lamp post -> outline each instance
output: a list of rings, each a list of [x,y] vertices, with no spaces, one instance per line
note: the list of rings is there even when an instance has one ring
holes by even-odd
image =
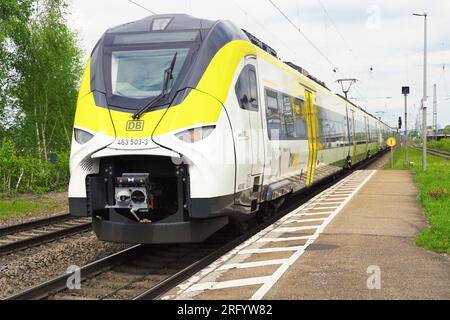
[[[404,87],[402,87],[402,94],[404,95],[405,107],[405,119],[404,117],[405,124],[405,128],[404,132],[405,136],[405,147],[404,166],[407,167],[408,167],[408,138],[407,133],[408,135],[407,128],[408,130],[407,113],[407,95],[409,94],[410,90],[410,88],[406,86]]]
[[[422,110],[422,120],[423,126],[422,130],[423,138],[423,143],[422,166],[422,170],[425,172],[427,169],[427,153],[426,155],[427,149],[427,13],[413,13],[414,16],[420,16],[424,17],[424,63],[423,86]]]

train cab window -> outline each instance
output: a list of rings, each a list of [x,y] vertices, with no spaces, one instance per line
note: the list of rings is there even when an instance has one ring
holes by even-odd
[[[257,83],[256,70],[253,65],[246,65],[242,71],[237,81],[235,88],[236,95],[240,106],[243,109],[251,111],[258,111],[259,106],[258,103],[258,94]]]
[[[254,67],[250,65],[249,72],[249,81],[250,99],[250,103],[252,106],[252,108],[258,109],[258,95],[257,82],[256,71]]]

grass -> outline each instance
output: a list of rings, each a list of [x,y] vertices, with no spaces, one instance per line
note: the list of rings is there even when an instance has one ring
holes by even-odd
[[[58,204],[50,199],[44,199],[40,200],[32,199],[0,199],[0,221],[15,217],[23,216],[35,213],[43,212],[50,209],[55,208]]]
[[[434,149],[450,152],[450,139],[442,139],[438,141],[429,141],[427,144],[428,147]]]
[[[416,240],[416,244],[433,251],[437,252],[450,254],[450,161],[436,156],[428,155],[427,168],[426,172],[422,172],[421,152],[410,148],[408,152],[409,161],[413,162],[408,169],[413,169],[416,173],[415,181],[419,187],[419,200],[422,206],[430,224],[430,228],[421,231]],[[404,169],[404,148],[397,148],[394,152],[394,169]],[[384,169],[391,169],[390,161]]]

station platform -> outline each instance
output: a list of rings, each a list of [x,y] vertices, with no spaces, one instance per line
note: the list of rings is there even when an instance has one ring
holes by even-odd
[[[164,299],[376,299],[450,299],[450,258],[444,254],[437,254],[416,246],[414,242],[417,234],[428,225],[417,199],[418,189],[413,182],[414,172],[405,171],[360,170],[320,194],[224,256],[169,293]]]

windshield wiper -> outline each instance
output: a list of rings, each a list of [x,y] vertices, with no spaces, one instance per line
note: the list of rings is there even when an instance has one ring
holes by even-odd
[[[135,120],[139,119],[143,113],[144,113],[151,108],[158,102],[167,94],[171,80],[173,80],[173,73],[176,62],[177,56],[177,52],[176,52],[173,58],[169,67],[164,71],[163,86],[161,93],[153,99],[145,106],[135,113],[132,117]]]

